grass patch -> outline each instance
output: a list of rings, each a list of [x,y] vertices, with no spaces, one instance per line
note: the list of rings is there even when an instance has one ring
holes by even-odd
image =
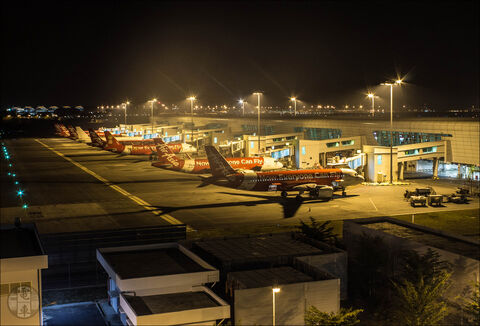
[[[237,225],[233,225],[227,228],[216,228],[200,230],[187,233],[187,239],[191,240],[230,237],[248,235],[256,235],[277,233],[297,231],[300,223],[294,223],[290,224],[280,224],[258,225],[243,224]],[[332,220],[330,225],[334,228],[333,231],[340,239],[343,233],[342,229],[343,227],[343,221],[339,220]],[[322,219],[317,219],[320,223],[326,221]],[[309,223],[308,218],[303,221]]]
[[[446,211],[415,214],[415,224],[417,224],[451,233],[470,237],[478,239],[480,234],[480,211],[477,209],[469,209],[467,210]],[[406,215],[394,216],[394,218],[405,221],[410,222],[412,221],[412,214],[404,214]]]

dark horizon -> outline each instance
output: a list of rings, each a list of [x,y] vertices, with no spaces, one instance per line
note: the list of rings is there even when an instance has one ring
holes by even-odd
[[[401,76],[407,84],[394,92],[395,103],[420,106],[424,104],[440,110],[452,107],[479,106],[478,2],[472,1],[427,3],[419,2],[385,3],[376,1],[364,2],[200,2],[104,1],[99,3],[74,1],[12,2],[3,1],[2,16],[4,58],[2,62],[2,105],[79,105],[90,106],[118,104],[126,99],[139,103],[154,97],[165,103],[181,103],[187,96],[194,95],[205,104],[231,104],[259,89],[265,92],[265,104],[285,106],[292,95],[309,104],[331,104],[336,105],[368,103],[364,95],[368,90],[376,92],[384,101],[388,101],[388,90],[378,84]]]

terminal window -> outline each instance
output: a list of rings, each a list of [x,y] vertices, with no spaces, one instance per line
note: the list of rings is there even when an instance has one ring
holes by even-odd
[[[343,147],[344,146],[354,145],[354,140],[348,140],[344,141],[341,142]]]
[[[310,140],[321,140],[330,139],[341,138],[342,132],[340,129],[326,128],[311,128],[295,127],[294,130],[295,133],[303,132],[305,136],[305,139]]]
[[[254,143],[252,140],[250,143],[250,148],[253,149],[254,147]]]
[[[217,137],[214,137],[214,143],[217,144]]]
[[[392,137],[390,137],[390,131],[383,130],[373,131],[373,135],[379,145],[384,146],[390,146],[390,138],[393,138],[393,146],[403,145],[407,144],[411,144],[427,142],[441,141],[443,137],[452,137],[452,134],[430,133],[415,132],[397,131],[392,131]]]
[[[377,165],[381,165],[382,163],[382,155],[378,155],[377,158]]]
[[[330,148],[333,147],[337,147],[339,146],[339,142],[334,142],[330,143],[327,143],[326,146]]]
[[[302,146],[302,155],[306,155],[306,150],[305,146]]]
[[[437,152],[437,146],[433,146],[431,147],[423,148],[423,153],[430,153]]]

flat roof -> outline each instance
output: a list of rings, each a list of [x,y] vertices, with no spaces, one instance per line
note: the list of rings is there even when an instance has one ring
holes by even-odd
[[[244,271],[232,272],[228,274],[229,281],[232,281],[237,284],[236,288],[255,288],[271,286],[314,281],[314,278],[289,266],[282,267],[265,269],[260,269]]]
[[[430,246],[451,252],[474,259],[480,260],[480,246],[458,239],[439,233],[423,231],[406,225],[402,225],[389,221],[377,221],[379,222],[362,223],[360,224],[368,228],[377,230],[399,237],[418,242]]]
[[[182,252],[177,248],[168,247],[170,248],[161,248],[138,250],[124,251],[104,252],[100,253],[118,276],[123,279],[150,277],[164,275],[191,273],[210,270],[203,267]]]
[[[145,296],[137,296],[123,295],[132,308],[135,312],[137,316],[156,314],[189,310],[221,306],[218,302],[207,293],[203,292],[182,292],[178,293],[165,294]]]
[[[214,240],[201,241],[195,242],[195,246],[211,255],[222,264],[237,263],[262,260],[268,260],[283,261],[281,257],[291,257],[311,255],[316,255],[325,253],[325,251],[302,241],[294,238],[289,234],[272,234],[253,237],[229,238]]]
[[[26,224],[19,227],[9,226],[3,226],[0,229],[0,258],[3,259],[44,255],[44,253],[38,238],[35,226]]]

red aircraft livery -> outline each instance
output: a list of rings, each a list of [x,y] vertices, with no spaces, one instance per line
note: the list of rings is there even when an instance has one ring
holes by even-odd
[[[104,149],[113,151],[118,153],[136,155],[149,155],[157,153],[156,147],[152,139],[147,142],[139,141],[131,142],[130,144],[126,144],[117,140],[109,131],[105,131],[106,140],[106,144]],[[180,153],[193,152],[197,149],[189,144],[183,143],[174,143],[166,145],[170,148],[173,153]]]
[[[55,129],[57,130],[56,134],[60,136],[68,138],[69,136],[70,138],[70,133],[66,127],[62,124],[55,124]]]
[[[168,145],[163,142],[163,140],[159,138],[154,139],[156,145],[157,153],[159,161],[152,163],[152,166],[177,171],[196,174],[207,173],[210,171],[210,167],[208,159],[190,159],[184,160],[177,157]],[[272,170],[282,168],[283,164],[270,157],[243,157],[241,158],[225,158],[231,166],[236,169],[259,170]]]
[[[235,171],[223,156],[212,146],[206,146],[205,148],[212,172],[212,177],[203,180],[204,184],[215,184],[232,188],[255,191],[281,191],[282,197],[286,197],[289,191],[299,191],[297,199],[302,200],[301,194],[305,191],[309,191],[311,198],[317,198],[328,199],[332,198],[334,190],[341,189],[345,195],[345,187],[363,182],[364,178],[354,170],[350,169],[323,169],[268,172],[240,171]]]

